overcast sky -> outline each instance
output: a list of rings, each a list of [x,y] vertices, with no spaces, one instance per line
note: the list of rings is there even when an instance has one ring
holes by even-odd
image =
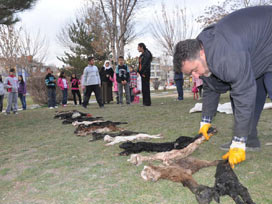
[[[39,30],[42,35],[46,37],[49,42],[48,56],[45,64],[54,64],[61,67],[62,63],[55,56],[62,56],[64,52],[64,48],[57,43],[56,36],[59,33],[61,28],[74,19],[76,14],[80,8],[84,5],[85,0],[38,0],[38,1],[34,8],[30,10],[24,12],[20,14],[21,21],[16,25],[18,26],[23,25],[27,30],[31,32],[35,35]],[[149,20],[153,17],[156,10],[160,10],[161,6],[161,0],[151,0],[152,2],[143,9],[139,11],[136,17],[137,23],[137,29],[146,28],[146,33],[140,37],[128,46],[126,48],[126,52],[131,54],[133,56],[139,55],[137,51],[137,46],[138,42],[144,42],[151,51],[156,55],[160,54],[158,46],[153,40],[148,28],[148,24]],[[187,8],[192,12],[195,17],[199,16],[203,12],[205,7],[209,5],[216,4],[219,0],[190,0],[185,3]],[[182,0],[164,0],[167,7],[171,7],[179,4],[182,6],[185,2]]]

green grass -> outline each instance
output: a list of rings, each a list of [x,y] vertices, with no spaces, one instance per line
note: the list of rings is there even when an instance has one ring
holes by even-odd
[[[118,146],[106,147],[103,141],[88,142],[90,137],[76,137],[73,132],[75,128],[71,125],[62,125],[60,120],[53,119],[54,111],[47,108],[23,111],[17,115],[0,116],[0,203],[7,204],[41,204],[46,203],[83,204],[87,203],[116,204],[186,204],[197,203],[192,193],[181,184],[163,180],[156,182],[146,182],[139,176],[144,165],[134,166],[127,162],[128,157],[116,156],[121,150]],[[152,134],[162,133],[165,138],[158,140],[151,140],[155,142],[171,141],[182,135],[187,136],[194,136],[198,130],[201,113],[188,114],[189,110],[197,101],[187,98],[181,102],[176,102],[173,97],[153,99],[151,107],[142,107],[135,105],[121,107],[114,104],[106,105],[105,109],[99,109],[97,104],[91,104],[87,110],[80,108],[78,110],[91,113],[95,116],[102,116],[106,119],[117,121],[127,121],[128,125],[122,125],[122,127],[130,130],[146,132]],[[265,110],[261,117],[259,127],[259,135],[262,145],[262,152],[248,152],[246,161],[235,167],[235,171],[240,180],[248,189],[254,201],[259,204],[272,204],[272,198],[271,194],[272,182],[271,174],[272,170],[272,155],[271,146],[264,145],[272,141],[271,110]],[[205,142],[193,155],[198,158],[211,160],[220,159],[224,152],[218,148],[221,144],[229,141],[232,135],[233,116],[218,113],[213,123],[218,128],[218,134],[211,138],[209,142]],[[193,176],[201,184],[213,186],[214,182],[215,166],[200,171]],[[234,203],[229,197],[225,197],[220,200],[222,204]],[[220,102],[228,102],[228,97],[224,96]],[[72,106],[64,109],[76,109]]]

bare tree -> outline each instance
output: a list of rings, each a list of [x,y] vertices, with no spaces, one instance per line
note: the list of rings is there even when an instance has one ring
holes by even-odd
[[[7,72],[10,68],[14,68],[16,67],[19,56],[20,48],[19,43],[20,41],[19,36],[19,31],[17,30],[12,26],[0,25],[0,51],[1,61],[2,65]]]
[[[135,33],[134,26],[133,17],[137,8],[139,8],[141,4],[144,0],[99,0],[101,9],[102,9],[105,19],[107,27],[108,32],[110,37],[111,50],[113,57],[114,64],[116,62],[119,55],[124,55],[124,47],[135,38],[137,34]]]
[[[193,28],[193,17],[188,17],[186,7],[181,8],[181,9],[177,6],[173,9],[170,12],[166,10],[165,4],[162,3],[161,8],[161,12],[156,12],[155,16],[151,25],[151,30],[154,38],[159,44],[163,49],[166,54],[170,56],[173,56],[174,48],[175,44],[178,42],[187,38],[191,38],[193,34],[194,29]]]
[[[0,25],[0,54],[2,65],[6,71],[11,68],[20,67],[25,69],[29,73],[33,72],[30,65],[34,60],[36,64],[41,64],[45,58],[47,54],[47,50],[48,46],[46,42],[47,42],[45,38],[40,36],[39,31],[36,36],[37,37],[32,37],[26,30],[21,27],[17,29],[12,26]]]
[[[49,43],[48,42],[45,36],[42,36],[39,30],[33,37],[25,28],[21,28],[20,31],[20,58],[20,62],[21,66],[25,68],[26,71],[30,73],[33,71],[31,65],[34,60],[37,64],[43,64],[46,59],[48,52]]]
[[[201,24],[202,24],[202,27],[206,27],[217,22],[225,16],[234,11],[239,9],[248,7],[253,6],[266,5],[270,5],[272,4],[272,0],[226,0],[221,3],[217,5],[213,5],[206,8],[204,13],[205,14],[198,17],[197,17],[196,21]]]

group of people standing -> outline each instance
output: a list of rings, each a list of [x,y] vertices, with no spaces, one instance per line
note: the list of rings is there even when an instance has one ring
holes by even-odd
[[[8,77],[5,78],[4,83],[1,74],[0,76],[0,114],[3,110],[3,104],[5,92],[7,92],[7,106],[5,114],[7,115],[11,113],[12,112],[16,115],[18,110],[18,105],[17,100],[19,96],[22,105],[22,109],[26,111],[26,84],[24,80],[22,75],[18,75],[18,79],[15,74],[15,69],[11,68],[13,69],[10,69]]]
[[[103,108],[106,103],[113,101],[113,92],[115,93],[117,104],[123,105],[123,90],[125,90],[126,100],[126,104],[130,104],[133,102],[139,103],[139,98],[137,95],[141,89],[143,97],[143,106],[151,106],[150,87],[150,71],[152,58],[152,54],[146,47],[144,43],[138,43],[138,51],[142,53],[139,58],[139,67],[137,73],[133,66],[128,67],[123,56],[118,56],[118,64],[114,70],[111,65],[110,61],[106,60],[103,67],[99,70],[95,65],[95,59],[92,57],[88,57],[88,65],[84,70],[80,81],[73,73],[70,80],[74,103],[76,106],[77,104],[76,96],[78,96],[79,103],[86,109],[93,91],[95,94],[96,100],[100,108]],[[58,85],[62,91],[62,106],[66,107],[69,85],[64,72],[61,72],[57,81],[49,67],[45,78],[45,82],[48,89],[48,106],[50,109],[57,108],[56,103],[56,86]],[[82,103],[79,85],[82,84],[82,88],[84,93],[84,98]]]

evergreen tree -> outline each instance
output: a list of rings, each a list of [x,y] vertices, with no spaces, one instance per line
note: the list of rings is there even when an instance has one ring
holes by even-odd
[[[14,15],[24,10],[31,8],[37,0],[0,0],[0,24],[10,25],[15,23],[20,20],[18,19],[19,18]]]
[[[58,57],[59,60],[72,67],[73,67],[73,70],[69,70],[80,75],[82,74],[83,70],[88,64],[87,59],[88,56],[92,56],[96,59],[96,64],[99,68],[103,66],[104,61],[108,59],[110,53],[109,50],[109,42],[106,31],[103,27],[104,26],[102,21],[103,17],[99,13],[98,6],[97,8],[93,3],[91,7],[87,8],[86,13],[83,13],[83,16],[77,18],[74,22],[63,28],[59,36],[58,35],[58,40],[70,50],[64,53],[64,57]]]

